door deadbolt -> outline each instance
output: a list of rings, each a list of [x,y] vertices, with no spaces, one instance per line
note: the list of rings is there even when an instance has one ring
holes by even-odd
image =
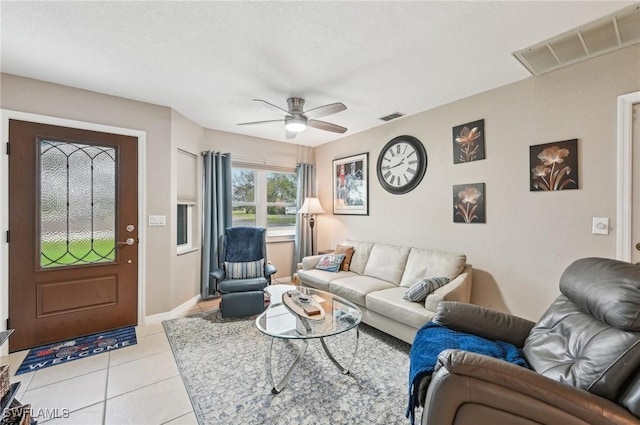
[[[130,224],[126,226],[126,231],[129,232],[133,232],[135,230],[135,226],[131,224]]]
[[[129,246],[134,244],[135,242],[134,238],[127,238],[126,241],[122,242],[117,242],[118,245],[129,245]]]

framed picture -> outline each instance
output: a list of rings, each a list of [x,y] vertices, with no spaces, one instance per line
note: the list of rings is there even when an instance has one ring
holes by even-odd
[[[342,215],[368,215],[368,153],[364,153],[348,157],[333,160],[333,214]]]
[[[578,189],[578,154],[577,139],[573,139],[557,142],[530,146],[530,191],[554,191],[561,190]]]
[[[485,183],[474,183],[472,184],[453,185],[453,219],[454,223],[486,223],[485,208]]]
[[[470,162],[485,159],[485,138],[484,119],[479,120],[453,127],[453,142],[454,164]]]

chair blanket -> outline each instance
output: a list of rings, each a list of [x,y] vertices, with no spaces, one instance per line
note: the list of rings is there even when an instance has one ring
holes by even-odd
[[[433,373],[439,353],[447,349],[458,349],[485,355],[500,359],[528,368],[530,368],[520,349],[513,345],[502,341],[493,341],[474,335],[452,330],[433,322],[428,322],[416,334],[410,353],[409,394],[409,401],[406,414],[412,425],[414,424],[415,407],[419,405],[419,388],[421,380]]]

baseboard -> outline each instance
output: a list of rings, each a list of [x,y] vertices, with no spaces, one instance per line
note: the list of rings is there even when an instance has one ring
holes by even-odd
[[[184,313],[192,309],[200,301],[201,297],[200,295],[197,295],[192,298],[168,312],[160,313],[152,315],[146,316],[145,315],[144,322],[145,325],[160,323],[166,320],[170,320],[175,318],[182,317]]]

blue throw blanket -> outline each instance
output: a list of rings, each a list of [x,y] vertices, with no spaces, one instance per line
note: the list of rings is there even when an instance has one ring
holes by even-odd
[[[406,414],[412,425],[414,424],[414,410],[419,404],[419,385],[422,379],[433,373],[437,360],[437,356],[446,349],[458,349],[485,355],[500,359],[525,367],[530,368],[520,349],[511,344],[501,341],[492,341],[478,336],[452,330],[433,322],[429,322],[418,331],[414,340],[410,353],[409,396],[409,402]]]

